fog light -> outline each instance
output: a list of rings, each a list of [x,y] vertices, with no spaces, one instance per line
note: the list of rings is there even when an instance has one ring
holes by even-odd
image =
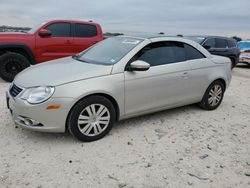
[[[23,120],[25,125],[30,126],[32,123],[30,120],[26,119]]]
[[[14,121],[18,124],[22,124],[28,126],[41,126],[41,124],[37,121],[27,117],[17,116],[17,119]]]

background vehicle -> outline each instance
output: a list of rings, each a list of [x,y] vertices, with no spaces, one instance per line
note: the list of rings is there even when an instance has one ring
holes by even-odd
[[[237,43],[237,45],[240,50],[240,56],[239,61],[240,63],[244,63],[250,65],[250,41],[241,41]]]
[[[31,65],[38,63],[68,56],[75,54],[80,52],[103,39],[103,35],[101,27],[99,24],[91,22],[76,21],[62,20],[55,20],[53,21],[45,22],[37,26],[32,29],[27,33],[0,33],[0,75],[4,80],[8,81],[12,81],[16,74]]]
[[[230,58],[230,59],[232,63],[232,68],[234,68],[237,64],[239,61],[239,57],[240,51],[237,46],[237,44],[235,40],[231,38],[216,36],[183,36],[200,44],[210,52],[211,54],[223,56]]]
[[[229,59],[221,56],[213,56],[205,49],[197,43],[183,38],[163,37],[153,37],[147,38],[126,36],[109,38],[99,43],[92,48],[78,55],[31,67],[18,74],[7,94],[7,103],[12,112],[14,121],[21,126],[32,130],[52,132],[64,132],[67,127],[73,136],[83,141],[91,141],[99,139],[106,135],[111,129],[115,121],[157,111],[194,103],[199,103],[202,108],[209,110],[215,110],[222,101],[224,93],[231,80],[231,64]]]

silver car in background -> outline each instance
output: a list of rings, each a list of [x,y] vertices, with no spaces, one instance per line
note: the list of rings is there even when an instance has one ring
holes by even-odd
[[[8,106],[12,114],[14,122],[23,127],[34,130],[48,132],[64,132],[67,128],[75,138],[84,141],[93,141],[104,137],[111,129],[114,123],[119,120],[167,109],[195,103],[208,110],[215,110],[222,101],[224,93],[231,80],[231,64],[228,58],[212,55],[200,45],[192,41],[177,37],[137,37],[122,36],[107,39],[77,55],[52,61],[31,67],[18,74],[10,88],[6,93]]]
[[[250,40],[246,41],[242,41],[238,42],[238,45],[237,43],[239,50],[240,48],[240,54],[239,59],[240,63],[242,63],[250,65]]]

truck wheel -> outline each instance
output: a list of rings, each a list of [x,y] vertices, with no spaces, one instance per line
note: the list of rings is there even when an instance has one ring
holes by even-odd
[[[24,69],[30,66],[30,63],[28,59],[24,56],[18,53],[10,52],[8,52],[0,56],[0,75],[2,79],[9,82],[13,81],[14,77],[20,72]]]

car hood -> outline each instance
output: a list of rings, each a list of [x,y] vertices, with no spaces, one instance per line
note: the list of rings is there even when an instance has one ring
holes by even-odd
[[[100,65],[87,63],[75,60],[71,57],[64,58],[55,60],[43,63],[38,65],[32,66],[26,69],[17,75],[14,81],[15,84],[21,87],[28,88],[26,87],[47,86],[54,86],[63,84],[80,80],[107,75],[111,74],[112,69],[112,65],[107,66],[105,65]]]
[[[31,35],[31,34],[19,32],[0,32],[0,37],[1,39],[10,38],[17,38],[17,39],[21,37],[23,38],[24,37],[30,37]]]
[[[10,35],[15,36],[25,35],[28,33],[16,32],[2,32],[1,31],[0,36],[6,36]]]

